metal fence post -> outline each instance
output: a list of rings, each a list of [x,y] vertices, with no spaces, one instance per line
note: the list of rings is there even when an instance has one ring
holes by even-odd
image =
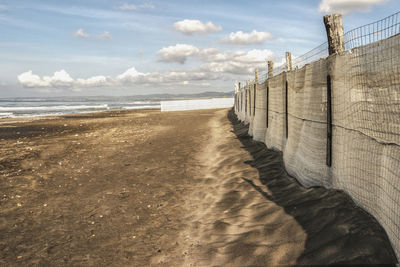
[[[329,55],[331,55],[343,52],[345,49],[344,35],[342,19],[342,14],[331,14],[323,17],[324,22],[326,30],[328,41],[328,45]],[[326,165],[331,167],[332,163],[332,141],[333,137],[332,126],[332,99],[331,101],[332,93],[332,87],[331,76],[328,72],[327,81],[327,135],[326,158]]]
[[[332,161],[332,118],[331,99],[331,77],[329,74],[327,77],[327,138],[326,157],[326,165],[330,167],[331,167]]]
[[[268,128],[268,122],[269,124],[268,118],[269,120],[268,116],[269,118],[269,109],[268,111],[269,107],[269,86],[267,86],[266,97],[266,128]]]
[[[285,124],[286,132],[285,130],[286,134],[286,140],[288,137],[288,83],[286,80],[285,85],[285,116],[286,120]]]

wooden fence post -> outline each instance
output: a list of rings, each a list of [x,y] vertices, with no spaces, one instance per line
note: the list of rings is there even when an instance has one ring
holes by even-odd
[[[344,35],[342,19],[342,15],[340,14],[331,14],[323,17],[324,22],[326,30],[328,41],[329,56],[330,55],[342,52],[345,50]]]
[[[292,69],[292,57],[290,52],[286,52],[286,67],[287,71],[291,71]]]
[[[258,81],[258,68],[256,68],[255,71],[255,82],[257,85]]]
[[[274,77],[273,76],[273,61],[268,61],[268,78]]]

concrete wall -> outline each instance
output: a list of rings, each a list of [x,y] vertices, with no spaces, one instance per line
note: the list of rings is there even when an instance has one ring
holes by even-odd
[[[210,99],[205,99],[185,100],[163,101],[161,101],[161,111],[169,111],[190,110],[206,109],[221,108],[225,108],[232,107],[234,104],[234,98],[214,98]]]
[[[282,73],[269,79],[265,83],[257,85],[256,110],[254,117],[238,112],[238,116],[242,121],[250,123],[251,133],[254,139],[265,143],[269,148],[282,151],[285,165],[288,173],[297,178],[299,182],[308,187],[317,185],[344,190],[363,208],[375,217],[385,229],[399,258],[400,255],[400,35],[395,36],[305,65],[300,69]],[[332,147],[332,166],[326,165],[327,143],[327,75],[331,75],[332,123],[333,134]],[[286,81],[288,85],[287,95],[288,130],[286,139]],[[267,88],[269,88],[268,109],[268,127],[266,127],[267,101]]]

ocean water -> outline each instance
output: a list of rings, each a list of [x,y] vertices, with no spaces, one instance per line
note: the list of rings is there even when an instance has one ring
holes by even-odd
[[[57,115],[79,113],[86,113],[113,110],[124,110],[147,109],[160,109],[160,101],[129,101],[125,102],[107,101],[85,101],[69,102],[41,101],[0,101],[0,118],[9,117],[23,117],[40,116]]]

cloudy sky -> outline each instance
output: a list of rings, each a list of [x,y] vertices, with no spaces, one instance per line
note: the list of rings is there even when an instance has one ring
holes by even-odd
[[[161,93],[193,93],[207,91],[232,91],[235,80],[243,80],[251,76],[256,66],[261,71],[266,68],[265,59],[281,62],[286,50],[298,56],[326,41],[326,37],[322,17],[325,13],[343,13],[345,31],[385,17],[400,10],[400,0],[266,0],[262,1],[208,0],[162,0],[67,0],[63,1],[45,0],[0,0],[0,97],[25,96],[112,95],[127,95]]]

